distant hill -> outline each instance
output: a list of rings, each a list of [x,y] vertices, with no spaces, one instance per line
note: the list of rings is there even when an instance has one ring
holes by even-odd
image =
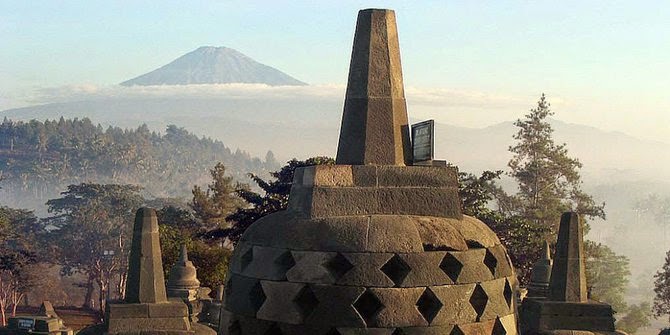
[[[0,125],[0,175],[2,179],[1,204],[16,207],[41,208],[47,200],[56,196],[70,184],[85,182],[132,184],[141,185],[148,197],[189,197],[193,184],[202,186],[212,181],[208,171],[218,162],[224,162],[228,174],[240,181],[248,181],[246,174],[250,172],[264,175],[279,168],[279,164],[269,153],[263,161],[239,150],[233,151],[219,141],[199,137],[179,127],[171,125],[161,134],[152,131],[145,125],[132,129],[113,127],[105,128],[94,124],[88,119],[62,119],[58,120],[18,122],[5,119]]]
[[[342,110],[342,100],[275,99],[238,99],[228,96],[203,98],[171,96],[158,98],[110,98],[35,106],[3,111],[0,115],[22,120],[56,118],[62,115],[67,118],[88,117],[105,125],[132,127],[145,123],[153,130],[160,130],[171,124],[177,124],[194,133],[222,140],[229,147],[242,149],[260,157],[271,149],[281,161],[294,157],[303,158],[314,155],[335,155]],[[618,132],[610,132],[588,126],[552,120],[555,142],[567,144],[570,155],[578,158],[585,165],[582,170],[586,183],[644,179],[670,180],[670,157],[661,153],[670,152],[670,145],[665,143],[643,140]],[[440,123],[436,123],[436,158],[444,159],[459,166],[461,170],[474,172],[486,169],[505,169],[510,156],[508,148],[514,141],[512,137],[517,130],[511,121],[481,128],[467,128]]]
[[[206,46],[201,47],[178,58],[170,63],[150,72],[121,83],[124,86],[141,85],[139,86],[158,85],[218,84],[229,83],[253,83],[266,84],[271,86],[290,85],[306,85],[306,84],[272,67],[262,64],[243,54],[231,48]]]

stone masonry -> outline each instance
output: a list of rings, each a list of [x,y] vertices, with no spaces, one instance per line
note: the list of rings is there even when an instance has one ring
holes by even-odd
[[[412,166],[409,136],[394,11],[369,8],[359,13],[355,36],[336,165],[322,165],[296,169],[287,210],[265,216],[250,226],[234,250],[227,278],[224,307],[219,334],[232,335],[308,334],[312,335],[399,334],[468,335],[517,334],[514,302],[516,282],[514,270],[504,248],[496,236],[483,222],[461,214],[456,168],[444,166]]]

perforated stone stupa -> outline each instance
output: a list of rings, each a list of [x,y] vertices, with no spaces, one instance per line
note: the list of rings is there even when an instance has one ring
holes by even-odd
[[[308,334],[313,335],[394,334],[517,334],[514,311],[515,281],[514,271],[504,248],[494,233],[483,222],[461,214],[456,168],[444,166],[413,166],[394,11],[369,8],[359,13],[354,42],[336,164],[296,169],[288,209],[261,218],[248,229],[234,251],[228,275],[220,334]]]

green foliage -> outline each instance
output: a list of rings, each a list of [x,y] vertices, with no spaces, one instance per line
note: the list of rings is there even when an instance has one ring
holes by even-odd
[[[262,173],[276,169],[276,161],[264,162],[242,151],[232,151],[221,142],[206,138],[200,138],[182,128],[170,124],[164,134],[151,132],[145,124],[133,130],[114,127],[104,129],[99,125],[94,125],[88,118],[68,120],[62,118],[57,120],[18,122],[5,119],[0,125],[0,164],[3,168],[4,186],[5,190],[19,200],[34,207],[40,205],[68,185],[91,181],[102,183],[124,183],[141,185],[152,197],[183,196],[188,195],[193,185],[204,183],[209,177],[207,173],[212,161],[225,161],[231,176],[241,180],[247,172]]]
[[[84,273],[99,286],[101,305],[112,274],[118,274],[121,279],[125,278],[127,271],[127,261],[132,235],[132,225],[136,209],[145,201],[139,194],[140,188],[132,185],[82,183],[77,185],[70,185],[60,198],[52,199],[47,202],[48,209],[53,215],[44,220],[51,229],[49,236],[55,248],[54,252],[57,256],[57,261],[62,267],[64,274],[70,274],[76,271]],[[125,288],[122,279],[116,286],[122,297]],[[114,255],[105,255],[104,251],[113,251]]]
[[[168,278],[170,270],[179,258],[182,245],[186,245],[189,254],[189,258],[197,269],[197,276],[203,286],[215,289],[224,282],[231,250],[225,248],[219,243],[214,243],[206,239],[206,227],[202,226],[202,221],[197,218],[193,210],[176,206],[175,204],[170,204],[157,211],[159,226],[163,265],[166,278]]]
[[[193,199],[190,205],[194,212],[196,217],[208,228],[223,228],[227,227],[226,217],[243,205],[242,199],[235,194],[236,189],[233,183],[233,178],[225,174],[225,166],[219,162],[215,166],[210,172],[213,182],[209,184],[207,190],[203,190],[197,185],[192,189]]]
[[[518,215],[510,214],[506,211],[492,209],[488,207],[491,201],[496,201],[499,205],[508,197],[496,183],[503,171],[484,171],[480,177],[466,173],[459,173],[459,194],[461,198],[463,213],[477,218],[489,226],[497,235],[507,250],[521,283],[529,283],[530,273],[533,265],[541,255],[544,240],[542,236],[547,236],[548,229],[533,222],[526,220]]]
[[[332,158],[326,157],[313,157],[304,161],[300,161],[296,159],[290,161],[278,171],[272,172],[271,176],[275,179],[271,181],[265,181],[257,175],[250,173],[249,176],[263,191],[263,195],[250,190],[248,186],[242,185],[238,185],[237,192],[238,196],[248,203],[248,207],[241,207],[229,216],[227,220],[231,222],[231,227],[226,229],[213,231],[210,236],[217,237],[226,237],[235,243],[239,240],[246,229],[254,222],[264,216],[287,208],[289,195],[293,179],[293,176],[296,168],[324,164],[334,164],[335,162]]]
[[[654,288],[655,296],[653,302],[653,313],[655,317],[660,317],[666,315],[670,316],[670,250],[666,254],[665,262],[661,269],[655,274]]]
[[[581,190],[581,182],[579,170],[583,165],[575,158],[569,157],[565,143],[557,146],[552,139],[553,130],[546,118],[554,114],[550,109],[550,105],[543,93],[536,108],[530,110],[523,120],[516,120],[515,125],[520,129],[514,136],[518,143],[508,149],[514,154],[508,165],[511,170],[510,175],[518,182],[519,192],[515,195],[518,214],[524,218],[550,228],[552,235],[556,233],[560,216],[563,212],[571,210],[585,216],[605,218],[604,204],[596,204],[592,198]]]
[[[587,283],[590,289],[592,299],[610,304],[615,311],[622,312],[627,310],[627,306],[624,295],[629,282],[630,273],[629,266],[629,261],[627,257],[615,254],[610,248],[602,244],[586,240],[584,246],[586,257],[586,271]]]
[[[629,306],[628,311],[625,316],[618,320],[616,324],[616,329],[623,331],[631,335],[635,334],[640,328],[645,328],[651,325],[650,321],[652,313],[650,304],[647,302],[642,302],[642,303]]]

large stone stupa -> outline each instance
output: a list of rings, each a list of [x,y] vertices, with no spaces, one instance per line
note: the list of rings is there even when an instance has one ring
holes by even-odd
[[[287,209],[264,217],[253,224],[244,235],[234,251],[227,279],[224,309],[219,335],[277,334],[343,335],[348,334],[517,334],[514,303],[516,280],[506,251],[494,233],[483,223],[461,213],[456,168],[444,166],[413,166],[394,11],[369,8],[359,13],[354,42],[336,165],[307,167],[296,170]]]

